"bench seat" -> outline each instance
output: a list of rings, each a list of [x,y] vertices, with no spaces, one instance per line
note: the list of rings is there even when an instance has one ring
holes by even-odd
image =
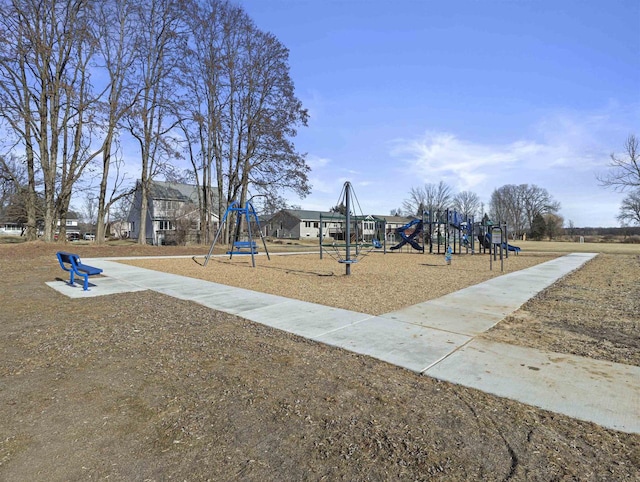
[[[74,280],[75,275],[82,277],[84,279],[83,290],[88,291],[88,280],[89,276],[97,275],[103,272],[103,269],[87,265],[82,263],[79,255],[66,252],[57,252],[56,255],[62,269],[70,273],[70,283],[73,287],[75,279]]]

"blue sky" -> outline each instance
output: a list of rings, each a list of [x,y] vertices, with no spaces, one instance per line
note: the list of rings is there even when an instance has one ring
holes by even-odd
[[[301,128],[295,142],[299,151],[308,153],[313,191],[306,199],[289,199],[303,208],[325,210],[336,204],[345,179],[351,181],[364,213],[385,214],[401,205],[411,188],[444,181],[457,190],[475,191],[487,204],[492,190],[505,184],[531,183],[547,189],[562,206],[560,214],[578,226],[615,226],[619,205],[624,195],[599,187],[595,175],[605,170],[611,152],[620,153],[627,135],[640,133],[640,0],[393,0],[238,0],[260,29],[272,32],[290,51],[290,67],[297,94],[311,115],[308,128]]]

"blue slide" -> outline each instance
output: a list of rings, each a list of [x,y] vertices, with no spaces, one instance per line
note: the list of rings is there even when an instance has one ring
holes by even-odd
[[[484,237],[484,239],[483,240],[481,235],[477,236],[482,243],[485,248],[490,248],[491,242],[491,233],[487,233]],[[505,242],[502,243],[502,248],[511,251],[515,252],[516,254],[520,252],[522,248],[512,245],[511,245]]]
[[[390,250],[395,250],[399,249],[406,244],[410,244],[413,248],[419,251],[424,251],[423,247],[415,241],[415,238],[421,234],[423,230],[423,224],[422,220],[418,219],[414,219],[414,220],[405,225],[400,227],[396,229],[396,232],[402,237],[402,241],[395,246],[391,247]],[[416,227],[411,234],[407,236],[406,231],[409,229],[414,226]]]
[[[520,249],[522,248],[515,246],[505,243],[504,242],[502,247],[509,250],[509,251],[513,251],[517,253],[518,253],[522,250]]]

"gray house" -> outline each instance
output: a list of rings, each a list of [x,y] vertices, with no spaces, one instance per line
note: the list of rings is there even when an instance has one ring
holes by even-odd
[[[148,206],[146,220],[146,237],[147,243],[156,245],[199,242],[200,221],[198,201],[198,186],[189,184],[155,181],[150,184],[148,195]],[[138,239],[140,234],[140,218],[142,198],[140,185],[138,182],[128,218],[131,238]],[[218,219],[215,209],[216,203],[211,203],[212,209],[210,214],[212,229],[217,229]],[[211,192],[212,201],[215,197]]]
[[[321,222],[323,239],[327,237],[336,240],[343,240],[345,235],[344,216],[336,212],[286,209],[280,211],[270,218],[263,226],[263,232],[266,236],[289,239],[319,239],[320,233]],[[366,241],[370,241],[375,238],[382,242],[382,228],[385,222],[385,216],[377,216],[368,215],[364,216],[353,216],[352,219],[358,223],[358,230],[362,239]],[[407,218],[389,217],[393,227],[407,223]],[[395,234],[387,224],[387,240],[393,240]]]
[[[269,237],[285,239],[319,239],[320,233],[320,224],[321,216],[323,219],[323,236],[333,236],[342,223],[331,222],[333,217],[340,216],[335,213],[324,211],[285,209],[275,214],[264,224],[263,229],[264,234]]]

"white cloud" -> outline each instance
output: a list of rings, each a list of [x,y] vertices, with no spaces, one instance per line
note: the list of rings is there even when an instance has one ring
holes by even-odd
[[[394,140],[390,154],[404,162],[404,168],[426,183],[443,180],[458,190],[490,189],[497,186],[514,182],[513,178],[519,178],[521,182],[528,182],[527,173],[538,178],[547,176],[553,182],[558,169],[569,170],[574,173],[583,172],[595,178],[595,171],[605,166],[612,148],[612,141],[622,144],[626,135],[615,120],[625,116],[633,117],[634,108],[630,112],[620,113],[619,106],[611,105],[593,112],[559,111],[548,113],[537,122],[523,138],[499,143],[485,143],[468,140],[451,133],[430,131],[417,138]]]
[[[323,168],[331,164],[332,161],[328,158],[313,155],[309,155],[306,159],[307,164],[311,167],[312,170],[319,169]]]
[[[450,133],[440,133],[428,132],[421,138],[410,140],[399,139],[394,142],[395,146],[390,153],[395,157],[400,157],[413,173],[430,182],[434,179],[443,180],[461,190],[473,189],[485,181],[491,173],[516,165],[520,166],[523,162],[529,163],[532,158],[539,156],[544,147],[530,141],[519,141],[504,145],[481,144],[461,139]]]

